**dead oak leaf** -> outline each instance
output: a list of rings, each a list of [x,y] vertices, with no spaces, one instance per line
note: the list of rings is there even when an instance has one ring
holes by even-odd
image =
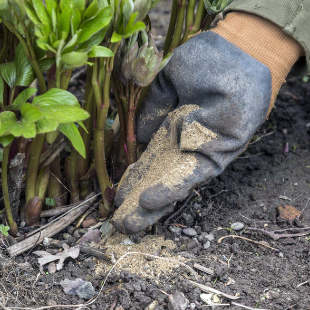
[[[277,209],[279,216],[280,219],[287,221],[291,224],[297,219],[301,216],[301,211],[290,205],[285,205],[283,206],[279,206]]]
[[[41,257],[38,258],[38,262],[40,266],[40,271],[43,272],[43,266],[52,262],[58,261],[56,265],[56,270],[58,271],[62,269],[65,260],[70,257],[74,259],[78,257],[80,252],[80,248],[78,247],[74,247],[68,248],[66,247],[62,252],[55,254],[51,254],[46,251],[38,251],[32,252],[36,255]]]

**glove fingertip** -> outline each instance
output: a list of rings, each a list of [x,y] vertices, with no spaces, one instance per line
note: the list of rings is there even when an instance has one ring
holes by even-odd
[[[159,184],[145,190],[141,193],[139,201],[139,205],[144,209],[152,211],[160,209],[166,205],[170,203],[170,201],[167,201],[167,197],[165,194],[165,188],[160,184]]]

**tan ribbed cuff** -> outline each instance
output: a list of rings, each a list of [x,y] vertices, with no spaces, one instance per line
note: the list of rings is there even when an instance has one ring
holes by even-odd
[[[303,49],[295,40],[284,33],[278,26],[267,20],[261,17],[251,14],[239,12],[232,12],[227,14],[224,20],[218,22],[217,26],[211,30],[223,37],[230,42],[268,67],[271,73],[272,83],[272,93],[270,103],[269,113],[273,106],[278,93],[288,74],[294,64],[303,54]]]

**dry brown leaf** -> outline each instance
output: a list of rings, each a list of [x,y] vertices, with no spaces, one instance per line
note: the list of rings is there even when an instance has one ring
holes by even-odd
[[[298,218],[300,217],[301,213],[302,212],[298,210],[293,206],[289,205],[285,205],[283,206],[279,206],[277,209],[277,210],[279,214],[279,218],[283,220],[287,221],[291,224]]]
[[[62,270],[65,259],[69,258],[70,257],[74,259],[78,257],[80,252],[80,248],[78,247],[73,247],[69,248],[66,248],[61,252],[54,255],[49,253],[45,251],[38,251],[32,252],[36,255],[41,257],[38,258],[38,262],[40,266],[40,270],[43,274],[43,266],[52,262],[58,261],[56,265],[56,269],[57,271]]]

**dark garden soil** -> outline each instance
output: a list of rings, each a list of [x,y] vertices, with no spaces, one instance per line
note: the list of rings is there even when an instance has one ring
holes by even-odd
[[[172,255],[183,257],[187,265],[193,268],[195,263],[211,269],[213,276],[198,270],[196,276],[183,266],[176,264],[175,270],[168,269],[158,277],[148,278],[117,269],[112,271],[98,297],[92,304],[87,306],[88,309],[144,309],[153,302],[156,307],[149,306],[147,309],[208,309],[201,298],[202,290],[193,286],[188,280],[197,282],[231,295],[239,294],[240,298],[236,302],[254,309],[310,309],[310,236],[290,237],[273,240],[264,233],[251,230],[251,228],[259,228],[268,231],[292,229],[284,234],[296,233],[292,228],[310,227],[310,83],[306,83],[292,75],[280,92],[276,106],[270,117],[254,138],[247,151],[238,159],[220,176],[207,185],[199,188],[185,201],[178,203],[176,210],[183,210],[174,216],[165,219],[146,233],[130,237],[133,243],[139,243],[144,235],[156,235],[174,241],[176,245]],[[36,257],[30,251],[14,259],[9,259],[3,246],[0,250],[0,309],[14,309],[27,306],[31,309],[41,306],[54,306],[58,304],[80,304],[86,301],[64,293],[59,283],[66,278],[71,279],[79,278],[91,282],[97,294],[107,273],[98,273],[98,259],[82,253],[76,260],[70,259],[66,261],[63,269],[53,274],[40,272]],[[287,221],[279,216],[278,207],[290,205],[301,211],[301,215],[293,221]],[[188,301],[188,307],[174,307],[171,302],[168,308],[169,295],[176,291],[182,292]],[[71,236],[73,228],[69,226],[68,230],[54,237],[60,240],[65,239],[68,244],[73,244],[79,236],[75,233]],[[240,305],[231,305],[229,299],[221,298],[221,304],[230,304],[222,309],[242,309]],[[154,258],[139,257],[150,266]],[[109,269],[114,265],[100,261]],[[219,243],[218,239],[230,235]],[[42,245],[36,249],[45,249]],[[57,309],[66,309],[63,305]],[[162,255],[158,252],[150,254]]]

